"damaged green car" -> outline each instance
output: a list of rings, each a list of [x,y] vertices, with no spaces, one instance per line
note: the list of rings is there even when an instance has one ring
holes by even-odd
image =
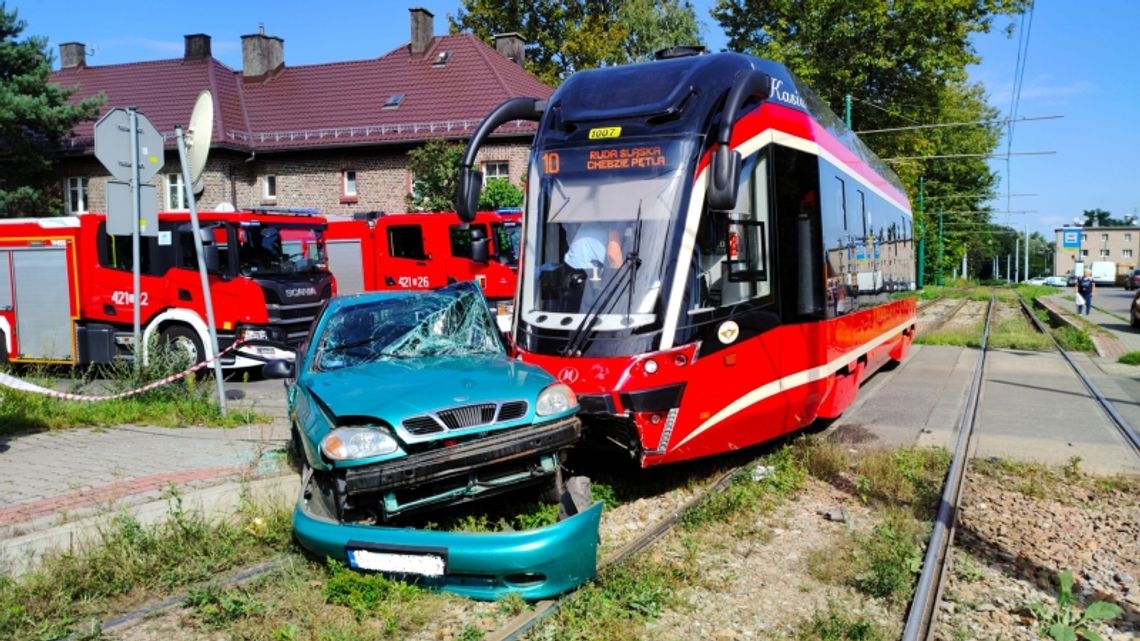
[[[391,521],[412,512],[480,500],[528,486],[562,490],[562,460],[582,432],[575,393],[539,368],[510,359],[480,289],[472,283],[459,283],[439,290],[372,293],[332,299],[316,322],[310,341],[295,363],[277,360],[264,366],[266,377],[285,378],[294,443],[303,467],[301,492],[294,513],[294,534],[301,545],[314,554],[336,559],[352,567],[415,579],[418,583],[481,598],[495,598],[511,592],[533,600],[559,594],[594,577],[601,506],[583,499],[562,501],[566,518],[550,526],[527,531],[479,534],[393,527]]]

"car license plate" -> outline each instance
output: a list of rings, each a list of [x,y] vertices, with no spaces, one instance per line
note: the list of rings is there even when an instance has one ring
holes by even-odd
[[[435,554],[417,553],[383,552],[357,549],[348,551],[348,556],[350,568],[393,573],[410,574],[428,576],[444,576],[446,564],[444,557]]]

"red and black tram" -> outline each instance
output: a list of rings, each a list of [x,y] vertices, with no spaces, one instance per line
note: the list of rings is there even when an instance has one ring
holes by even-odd
[[[575,73],[547,100],[512,98],[489,114],[468,144],[461,171],[457,209],[465,220],[473,216],[482,178],[471,168],[480,146],[497,126],[520,118],[539,122],[530,158],[519,281],[510,336],[519,359],[542,366],[576,391],[590,432],[627,448],[645,466],[680,461],[749,446],[840,414],[856,397],[859,383],[884,364],[905,357],[915,328],[914,228],[909,205],[898,178],[858,140],[816,96],[779,64],[734,53],[668,56],[652,62]]]

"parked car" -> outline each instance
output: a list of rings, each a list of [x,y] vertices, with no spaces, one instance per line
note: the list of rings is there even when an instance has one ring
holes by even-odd
[[[1046,285],[1046,277],[1035,277],[1027,280],[1026,283],[1032,285]]]
[[[601,504],[583,505],[580,512],[545,528],[516,532],[477,534],[395,527],[394,521],[410,512],[484,499],[527,486],[560,485],[563,455],[581,436],[575,393],[541,369],[509,358],[497,327],[478,285],[462,282],[434,291],[375,292],[331,299],[317,320],[309,344],[295,363],[278,360],[264,366],[266,377],[287,378],[287,397],[294,442],[302,465],[302,488],[293,516],[294,533],[302,546],[320,558],[330,557],[357,569],[412,576],[422,584],[481,598],[496,598],[512,591],[526,598],[549,598],[594,577]]]
[[[1078,279],[1078,277],[1074,274],[1069,273],[1065,278],[1065,286],[1075,286]]]
[[[1140,329],[1140,290],[1138,290],[1132,302],[1130,315],[1131,325],[1133,328]]]
[[[1127,291],[1136,290],[1140,289],[1140,268],[1136,268],[1128,272],[1124,277],[1123,286]]]
[[[1059,287],[1065,287],[1069,285],[1065,277],[1059,276],[1050,276],[1045,278],[1043,284],[1048,286]]]

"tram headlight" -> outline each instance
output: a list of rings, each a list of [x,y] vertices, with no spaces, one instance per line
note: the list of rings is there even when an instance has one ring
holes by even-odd
[[[565,384],[558,383],[549,386],[540,393],[537,400],[535,411],[537,416],[546,416],[565,412],[578,407],[578,403],[575,393]]]
[[[648,374],[655,374],[658,370],[658,363],[654,360],[650,359],[643,362],[643,367],[644,371]]]

